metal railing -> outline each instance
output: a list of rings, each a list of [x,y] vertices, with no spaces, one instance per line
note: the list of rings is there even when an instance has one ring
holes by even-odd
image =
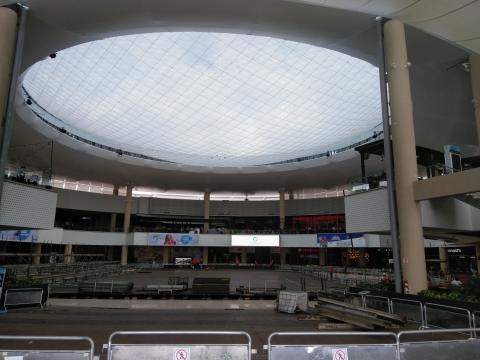
[[[366,359],[373,356],[383,360],[395,360],[397,355],[397,338],[396,334],[389,332],[277,332],[271,334],[268,338],[268,359],[273,360],[285,360],[295,358],[296,360],[313,359],[324,359],[345,360],[349,358],[350,351],[350,358]],[[309,341],[304,345],[297,344],[301,338],[334,338],[334,344],[330,343],[313,344]],[[277,337],[283,337],[296,338],[295,345],[291,344],[273,344],[272,340]],[[391,338],[391,342],[376,343],[364,340],[374,338],[384,338],[388,339]],[[349,339],[353,337],[360,339],[352,343],[347,341],[343,342],[342,338]]]
[[[238,359],[250,360],[252,352],[252,341],[249,333],[238,331],[119,331],[111,334],[108,341],[108,360],[143,358],[133,351],[142,351],[142,354],[148,354],[153,351],[151,358],[171,358],[180,360],[193,358],[201,360],[206,360],[211,358]],[[183,336],[189,339],[193,336],[202,336],[212,337],[214,341],[218,341],[218,337],[227,337],[232,336],[245,337],[248,341],[241,343],[203,343],[173,342],[158,344],[152,344],[150,341],[148,344],[130,343],[120,343],[114,342],[114,338],[120,336],[146,337],[153,336],[167,337],[176,335]],[[119,356],[115,356],[115,351]],[[176,356],[181,349],[182,351]]]
[[[393,314],[406,316],[407,320],[420,324],[420,328],[425,328],[424,307],[423,303],[419,301],[406,299],[396,298],[390,298],[390,306],[392,315]],[[406,306],[412,307],[415,309],[406,310],[402,311],[398,309],[401,305]]]
[[[434,327],[441,329],[447,329],[451,326],[454,328],[468,328],[472,332],[472,336],[476,336],[477,321],[476,317],[480,317],[480,311],[473,312],[466,308],[458,307],[415,300],[405,299],[383,296],[379,296],[362,293],[354,293],[346,291],[337,292],[343,296],[346,302],[348,297],[359,298],[361,303],[364,308],[370,308],[387,312],[396,315],[405,316],[408,320],[419,324],[421,329],[426,329]],[[387,309],[377,307],[379,301],[386,302]],[[369,306],[369,299],[371,304],[373,301],[373,306]],[[438,315],[435,318],[434,312]]]
[[[321,359],[345,360],[350,358],[361,359],[367,359],[376,358],[384,360],[414,360],[421,359],[426,360],[477,359],[480,352],[480,340],[471,335],[470,329],[447,329],[437,330],[403,331],[397,334],[388,332],[297,332],[273,333],[268,337],[268,360],[286,360],[294,358],[298,360]],[[283,336],[296,339],[291,342],[273,343],[272,339]],[[300,344],[303,338],[315,338],[317,342],[303,341],[304,345]],[[404,341],[405,337],[410,339]]]
[[[94,342],[90,337],[78,336],[12,336],[0,335],[0,341],[22,342],[25,341],[28,346],[17,348],[6,349],[0,346],[0,358],[8,359],[9,358],[15,359],[20,358],[30,358],[30,354],[33,359],[49,359],[78,360],[87,358],[90,360],[94,360]],[[86,342],[89,344],[89,348],[84,350],[79,349],[71,350],[58,350],[57,348],[51,349],[51,345],[46,349],[30,349],[32,346],[32,342],[36,342],[36,341],[45,343]]]
[[[450,314],[450,319],[445,319],[445,315],[441,320],[448,321],[452,320],[452,317],[461,317],[461,321],[465,319],[468,326],[462,326],[460,327],[472,329],[474,328],[472,319],[472,315],[471,311],[465,308],[444,305],[426,302],[424,305],[424,312],[425,328],[433,327],[440,328],[445,328],[442,322],[438,323],[434,323],[430,320],[429,324],[429,312],[435,311],[439,312],[443,315]]]

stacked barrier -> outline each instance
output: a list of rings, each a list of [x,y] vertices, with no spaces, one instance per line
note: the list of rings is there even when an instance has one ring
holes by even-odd
[[[312,360],[321,359],[344,360],[419,360],[467,360],[478,359],[480,352],[480,339],[472,336],[468,327],[464,329],[404,331],[397,334],[389,332],[278,332],[270,334],[266,347],[269,360]],[[107,360],[129,360],[133,359],[154,360],[187,360],[191,359],[202,360],[214,359],[233,360],[250,360],[252,353],[257,353],[251,348],[252,342],[250,335],[245,332],[157,331],[139,331],[135,332],[116,332],[110,335],[107,347]],[[0,360],[12,359],[51,360],[93,360],[95,353],[94,342],[88,337],[0,336],[0,344],[6,342],[24,342],[23,346],[0,346]],[[191,337],[207,337],[207,342],[194,342]],[[73,350],[66,349],[65,342],[74,342]],[[242,337],[242,341],[232,342],[231,337]],[[163,340],[159,342],[151,341],[152,337]],[[45,346],[37,345],[38,341],[49,344]],[[176,341],[167,340],[172,336],[176,336]],[[120,337],[126,341],[116,341]],[[230,340],[221,342],[221,338]],[[178,337],[185,340],[178,341]]]

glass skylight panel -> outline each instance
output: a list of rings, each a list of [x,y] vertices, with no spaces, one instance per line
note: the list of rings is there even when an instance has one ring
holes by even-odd
[[[83,44],[58,52],[55,59],[48,58],[32,66],[24,78],[23,86],[35,103],[51,115],[49,121],[73,133],[102,144],[128,151],[184,164],[221,167],[259,165],[313,155],[344,146],[372,135],[374,127],[381,123],[381,113],[377,69],[367,62],[327,49],[275,38],[236,34],[185,32],[173,32],[122,36]]]

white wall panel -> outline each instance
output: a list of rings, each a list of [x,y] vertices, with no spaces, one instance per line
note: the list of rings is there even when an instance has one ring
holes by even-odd
[[[329,198],[312,199],[292,200],[286,200],[286,216],[311,215],[336,214],[342,214],[345,212],[344,199],[343,197],[333,197]]]
[[[63,232],[64,230],[60,228],[53,228],[55,229],[47,230],[40,230],[39,233],[39,242],[41,243],[56,244],[62,244],[63,242]]]
[[[90,211],[122,213],[125,211],[125,197],[102,194],[60,189],[55,189],[58,195],[58,202],[57,207],[60,208],[81,210]],[[138,209],[138,198],[134,198],[132,202],[132,213],[137,213]]]
[[[231,235],[223,235],[205,234],[201,234],[200,237],[199,242],[200,246],[217,247],[230,247],[231,245]]]
[[[281,235],[280,238],[280,247],[318,247],[316,234],[308,234],[304,235]]]
[[[390,231],[389,209],[388,205],[387,188],[375,190],[355,194],[345,197],[345,210],[346,226],[347,232],[373,232]]]
[[[28,229],[49,229],[53,228],[57,203],[57,194],[53,192],[38,186],[32,186],[6,181],[5,180],[1,197],[0,212],[0,225]]]
[[[82,231],[64,230],[62,243],[65,244],[97,245],[123,245],[128,244],[127,239],[128,234],[124,233],[95,232],[89,231]]]
[[[149,213],[153,215],[173,215],[196,216],[203,216],[203,201],[195,200],[183,200],[171,199],[149,198]]]
[[[480,230],[480,210],[455,198],[439,198],[420,202],[422,213],[422,222],[424,227],[446,229],[465,231],[476,231]]]

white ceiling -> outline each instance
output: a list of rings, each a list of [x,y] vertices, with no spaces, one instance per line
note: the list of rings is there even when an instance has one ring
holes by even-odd
[[[217,167],[232,167],[268,164],[324,153],[369,138],[381,123],[381,111],[377,68],[362,60],[331,50],[276,38],[238,34],[183,32],[126,35],[83,44],[58,52],[55,58],[48,58],[33,65],[24,77],[23,87],[35,103],[36,111],[45,110],[48,121],[86,139],[126,151],[182,164]]]
[[[397,17],[413,25],[471,50],[479,52],[478,1],[455,1],[451,1],[433,0],[413,1],[347,0],[299,2],[276,0],[181,0],[173,1],[145,0],[134,1],[124,0],[31,0],[26,2],[31,8],[29,16],[23,65],[24,70],[53,52],[82,43],[113,36],[160,31],[212,31],[271,36],[324,47],[351,55],[375,64],[376,57],[375,15]],[[50,138],[55,137],[54,168],[55,172],[76,178],[122,183],[131,183],[164,188],[180,188],[242,191],[285,188],[322,187],[326,188],[341,184],[359,175],[358,159],[352,154],[340,154],[329,158],[257,169],[236,168],[233,174],[220,174],[210,169],[179,166],[161,170],[148,163],[134,164],[125,159],[96,151],[88,153],[87,145],[68,143],[64,135],[33,129],[20,104],[16,104],[25,120],[17,120],[12,141],[12,160],[19,159],[28,165],[49,168],[49,153],[28,151],[30,144],[46,142]],[[471,142],[476,138],[468,88],[468,76],[456,68],[445,70],[466,56],[464,52],[417,31],[408,29],[409,52],[413,73],[417,74],[413,82],[417,143],[439,148],[446,142]],[[431,136],[431,128],[436,130],[435,136]],[[377,161],[377,171],[382,165]]]

